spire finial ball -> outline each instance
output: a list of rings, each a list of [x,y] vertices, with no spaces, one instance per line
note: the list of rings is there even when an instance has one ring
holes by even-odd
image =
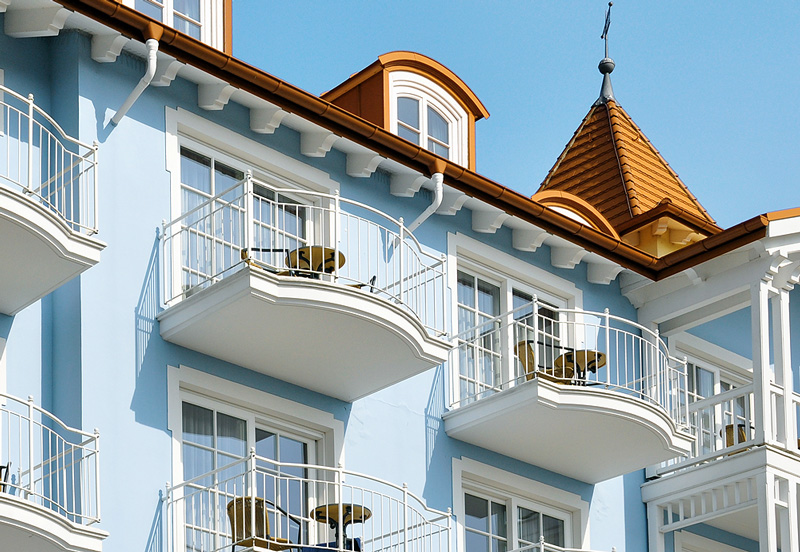
[[[614,70],[615,66],[615,62],[610,58],[606,57],[601,60],[598,66],[600,73],[604,75],[609,74]]]

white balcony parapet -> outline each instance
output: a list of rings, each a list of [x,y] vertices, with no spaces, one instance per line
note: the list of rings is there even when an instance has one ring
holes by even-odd
[[[164,498],[167,506],[167,552],[181,552],[192,549],[207,552],[227,551],[236,545],[250,548],[279,550],[290,545],[292,549],[374,552],[396,550],[428,552],[450,552],[452,544],[452,513],[431,509],[407,489],[370,476],[342,469],[315,465],[281,463],[257,456],[252,448],[248,456],[182,483],[168,488]],[[343,530],[336,530],[317,514],[322,508],[329,516],[347,522]]]
[[[686,429],[688,418],[686,376],[686,361],[672,357],[658,333],[636,323],[614,315],[577,309],[562,309],[542,304],[535,298],[531,302],[460,333],[454,338],[457,344],[451,354],[452,399],[450,407],[456,409],[538,378],[562,384],[611,390],[651,404],[663,410],[678,428]]]
[[[545,543],[545,537],[541,536],[539,542],[515,549],[508,551],[511,552],[599,552],[594,550],[579,548],[575,548],[561,547],[556,545]],[[616,552],[616,547],[612,547],[610,552]]]
[[[98,232],[97,162],[97,144],[89,145],[69,136],[54,119],[34,103],[34,98],[32,94],[26,98],[4,86],[0,86],[0,185],[15,189],[52,212],[57,213],[71,231],[91,236]]]
[[[0,500],[7,495],[31,502],[41,508],[44,514],[56,514],[76,525],[87,526],[100,522],[99,461],[99,431],[89,433],[69,427],[56,417],[33,403],[33,398],[29,397],[27,401],[8,395],[0,394],[0,465],[9,466],[10,477],[7,482],[1,484]]]
[[[405,227],[402,219],[396,219],[368,205],[334,195],[295,189],[279,189],[255,180],[249,174],[246,178],[165,225],[163,235],[163,295],[165,307],[169,307],[248,266],[256,266],[276,275],[355,287],[391,302],[416,317],[432,336],[440,337],[445,334],[445,257],[429,254]]]
[[[689,427],[694,441],[690,456],[665,462],[657,470],[657,475],[662,475],[730,456],[758,445],[755,439],[757,423],[753,409],[753,384],[748,384],[691,403],[688,408],[689,414]]]

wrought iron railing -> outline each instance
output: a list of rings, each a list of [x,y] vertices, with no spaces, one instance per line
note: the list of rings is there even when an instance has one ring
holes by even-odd
[[[165,495],[167,507],[167,552],[183,552],[187,550],[210,552],[229,550],[234,546],[258,547],[278,550],[374,552],[450,552],[452,537],[451,514],[429,508],[405,487],[396,486],[380,479],[342,469],[315,465],[283,463],[258,457],[252,449],[249,456],[169,488]],[[344,527],[330,522],[344,519]]]
[[[0,184],[21,192],[47,209],[58,214],[71,230],[91,236],[98,232],[97,161],[97,143],[89,145],[67,135],[58,123],[36,104],[32,94],[26,98],[4,86],[0,86]]]
[[[686,429],[688,420],[686,374],[686,361],[671,356],[665,343],[656,332],[606,311],[602,313],[552,307],[541,303],[536,298],[531,302],[459,333],[454,340],[456,344],[449,359],[452,382],[451,408],[458,408],[534,379],[539,378],[560,384],[583,386],[598,386],[634,397],[663,409],[679,428]]]
[[[257,266],[280,276],[304,278],[357,287],[400,306],[416,316],[432,335],[445,334],[445,258],[427,253],[405,226],[402,218],[396,219],[368,205],[334,195],[295,189],[276,189],[247,175],[244,180],[211,198],[164,226],[163,239],[163,280],[165,304],[170,306],[248,265]]]
[[[0,465],[7,467],[9,473],[7,481],[0,483],[2,492],[26,499],[63,517],[74,523],[88,525],[100,521],[99,464],[99,431],[89,433],[69,427],[56,417],[33,403],[33,398],[29,397],[27,401],[8,395],[0,394]]]

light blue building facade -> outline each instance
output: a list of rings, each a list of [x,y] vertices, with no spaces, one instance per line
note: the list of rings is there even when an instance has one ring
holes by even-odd
[[[800,211],[765,214],[727,230],[684,239],[674,252],[655,258],[593,220],[595,209],[527,198],[474,173],[474,124],[486,111],[457,77],[425,56],[396,52],[354,77],[336,97],[317,98],[225,55],[224,2],[199,2],[196,14],[182,3],[1,0],[0,261],[0,550],[197,552],[237,549],[444,552],[562,551],[798,551],[800,312]]]

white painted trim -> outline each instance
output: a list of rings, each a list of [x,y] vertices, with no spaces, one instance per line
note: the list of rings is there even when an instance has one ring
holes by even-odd
[[[421,139],[421,147],[427,149],[427,106],[434,108],[449,124],[449,142],[450,152],[449,159],[463,166],[467,166],[469,157],[468,138],[468,115],[466,111],[449,92],[433,81],[417,73],[406,71],[391,71],[389,75],[390,128],[392,133],[397,134],[397,97],[409,97],[419,100],[421,105],[420,121]]]
[[[682,332],[668,337],[668,345],[672,355],[681,358],[685,355],[691,361],[695,361],[700,364],[710,364],[712,368],[720,369],[733,375],[737,379],[747,382],[752,382],[752,361],[727,349],[686,332]]]
[[[6,352],[6,348],[7,340],[4,338],[0,338],[0,394],[7,394],[7,373]]]
[[[686,531],[679,531],[674,534],[675,543],[674,548],[674,552],[741,552],[742,549],[729,546]]]
[[[465,552],[464,535],[464,521],[465,517],[463,496],[465,487],[464,482],[477,484],[479,488],[490,488],[499,496],[516,497],[543,505],[565,513],[571,517],[571,534],[567,535],[566,547],[589,548],[589,503],[581,499],[579,495],[467,458],[453,458],[453,510],[456,520],[456,552]]]
[[[168,429],[172,434],[172,471],[173,485],[183,480],[183,470],[181,449],[182,441],[182,402],[187,396],[190,402],[199,396],[207,400],[206,404],[224,404],[226,409],[241,412],[248,412],[257,421],[261,420],[297,431],[302,427],[310,438],[321,436],[317,450],[317,459],[312,459],[331,466],[344,465],[344,424],[330,413],[255,389],[182,365],[178,368],[168,365]]]
[[[173,218],[179,216],[180,202],[180,154],[181,136],[206,145],[224,155],[238,160],[243,167],[253,169],[255,178],[267,181],[278,181],[281,185],[289,187],[300,187],[319,192],[333,194],[340,189],[339,183],[331,179],[329,174],[279,152],[255,141],[251,140],[232,130],[214,123],[182,108],[175,109],[166,107],[166,169],[171,175],[171,198]]]

